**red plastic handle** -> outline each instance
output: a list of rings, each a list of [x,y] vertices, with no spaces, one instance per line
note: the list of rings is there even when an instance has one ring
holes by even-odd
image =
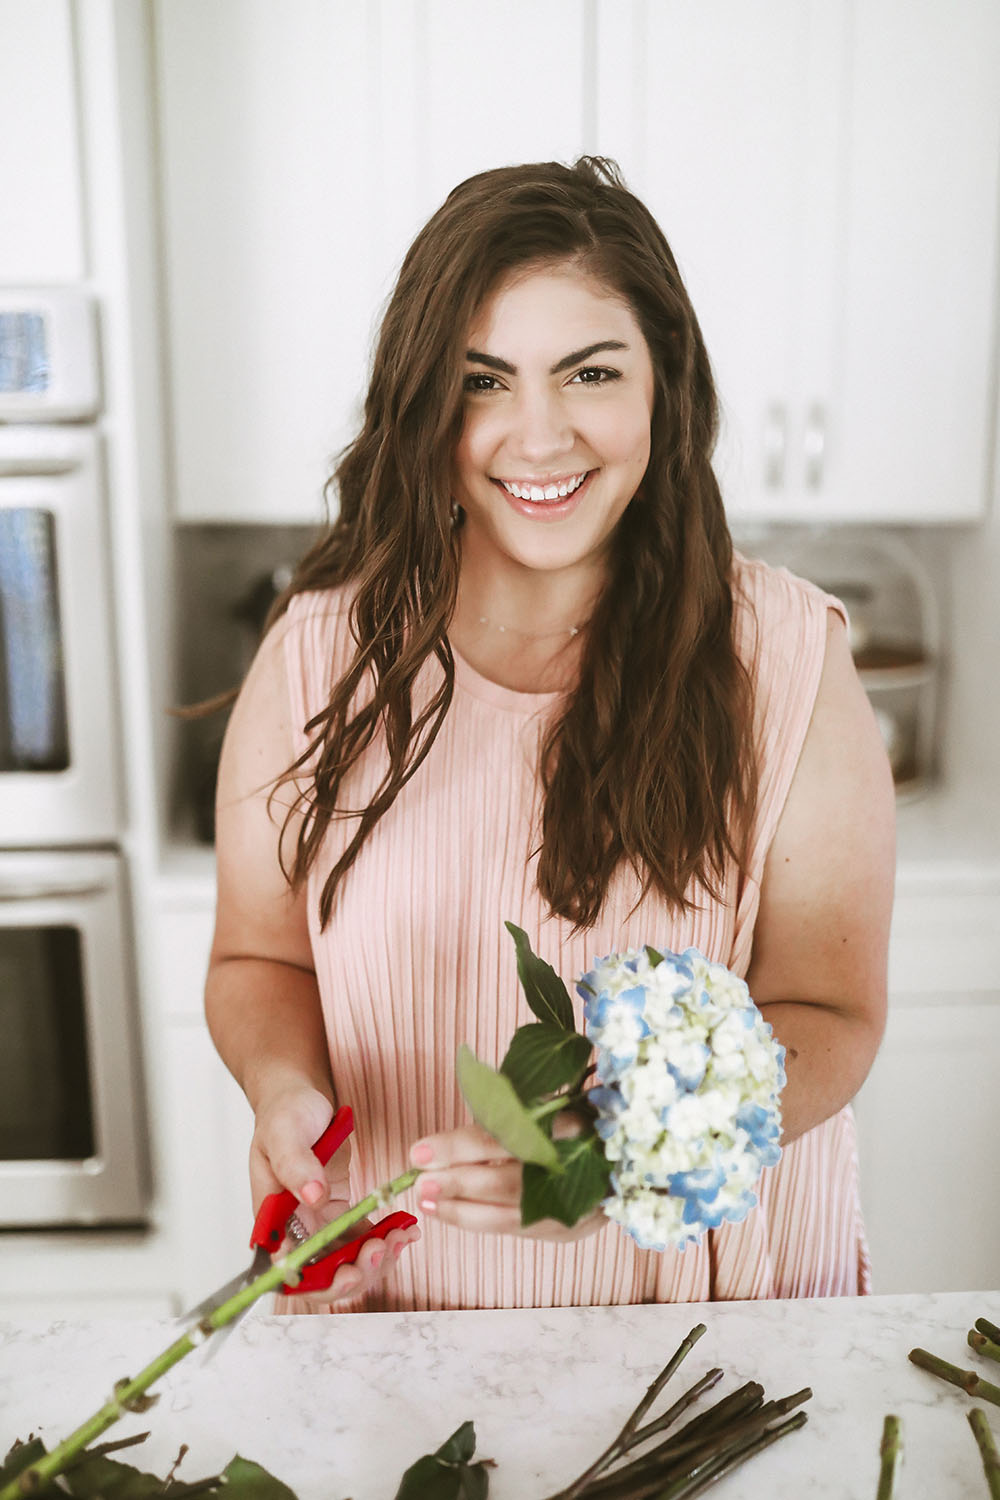
[[[275,1252],[285,1236],[287,1222],[300,1201],[291,1190],[286,1189],[269,1195],[263,1200],[255,1220],[250,1242],[251,1248],[264,1248],[271,1252]],[[327,1128],[313,1146],[313,1152],[324,1166],[340,1146],[347,1140],[353,1129],[353,1114],[350,1106],[346,1105],[338,1109]]]
[[[324,1290],[330,1286],[336,1271],[341,1265],[353,1263],[363,1245],[372,1238],[384,1239],[392,1230],[411,1227],[418,1222],[415,1216],[405,1211],[395,1211],[364,1233],[302,1268],[302,1278],[296,1286],[284,1285],[279,1290],[284,1294],[291,1295]]]

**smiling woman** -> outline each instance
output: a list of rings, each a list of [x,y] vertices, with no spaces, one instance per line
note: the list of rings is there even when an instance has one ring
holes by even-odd
[[[205,1007],[218,1048],[254,1106],[253,1195],[290,1187],[305,1219],[325,1219],[412,1160],[420,1167],[425,1240],[396,1264],[414,1229],[366,1246],[326,1293],[335,1307],[509,1306],[849,1293],[868,1286],[849,1101],[866,1075],[882,1033],[893,858],[891,777],[872,714],[852,668],[841,605],[804,582],[734,555],[712,463],[716,397],[698,324],[663,233],[608,162],[590,159],[485,172],[456,188],[408,251],[378,339],[362,428],[334,474],[339,516],[297,570],[236,704],[223,751],[217,813],[219,906]],[[609,950],[695,947],[743,977],[787,1052],[784,1154],[747,1221],[715,1230],[683,1256],[642,1251],[597,1213],[574,1227],[519,1223],[521,1166],[464,1115],[453,1063],[462,1042],[493,1063],[522,1014],[505,918],[568,980]],[[338,1102],[352,1104],[358,1124],[352,1161],[339,1151],[324,1172],[311,1150]]]

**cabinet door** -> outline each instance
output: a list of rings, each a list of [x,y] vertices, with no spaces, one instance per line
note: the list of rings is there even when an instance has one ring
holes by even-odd
[[[991,365],[995,342],[998,177],[1000,173],[1000,10],[992,0],[962,0],[956,7],[902,0],[775,0],[752,8],[731,0],[700,7],[695,0],[634,0],[628,7],[608,0],[599,6],[598,137],[657,215],[678,257],[714,362],[725,420],[715,465],[732,516],[773,520],[957,520],[982,513],[989,480]]]
[[[293,0],[278,7],[261,0],[159,0],[155,6],[160,94],[169,333],[178,515],[189,518],[288,521],[317,519],[332,457],[357,428],[367,375],[370,336],[403,254],[416,231],[455,183],[479,169],[518,160],[578,155],[583,142],[583,0],[542,7],[529,0],[482,8],[451,0],[401,6],[388,0],[332,6],[321,0]]]
[[[943,991],[932,1001],[925,995],[895,997],[880,1055],[856,1102],[863,1205],[872,1254],[874,1290],[879,1294],[985,1288],[995,1285],[1000,1234],[1000,1201],[996,1192],[995,1152],[990,1147],[1000,1136],[1000,1110],[990,1071],[1000,1051],[1000,992],[963,996]]]
[[[868,0],[854,8],[848,166],[851,203],[845,238],[843,350],[830,451],[829,513],[864,519],[873,516],[902,521],[973,519],[985,510],[990,480],[992,366],[997,334],[998,203],[1000,199],[1000,9],[995,0],[966,0],[944,7],[935,0]]]
[[[804,483],[803,437],[807,409],[827,401],[834,340],[831,261],[840,206],[841,102],[846,45],[843,6],[777,0],[760,7],[724,0],[706,6],[695,0],[635,0],[628,5],[606,0],[598,8],[598,139],[601,151],[617,158],[628,182],[651,209],[671,243],[705,337],[722,406],[722,427],[715,465],[728,507],[733,513],[768,514],[788,507],[788,494]]]
[[[0,277],[0,284],[31,285],[74,282],[86,274],[81,207],[82,189],[77,126],[77,99],[70,0],[0,0]]]
[[[165,1055],[159,1090],[165,1117],[161,1122],[164,1226],[172,1245],[172,1294],[181,1311],[197,1302],[249,1264],[252,1211],[248,1171],[249,1146],[252,1133],[252,1115],[245,1098],[219,1059],[203,1022],[172,1021],[165,1029]]]

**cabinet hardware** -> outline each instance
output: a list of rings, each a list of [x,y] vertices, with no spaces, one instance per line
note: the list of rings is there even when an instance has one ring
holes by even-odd
[[[826,443],[826,425],[825,410],[822,406],[814,405],[809,411],[806,422],[804,437],[805,471],[805,479],[808,489],[819,490],[823,484]]]
[[[784,483],[786,444],[786,412],[784,406],[773,403],[767,410],[764,427],[764,477],[766,487],[773,490],[781,488]]]

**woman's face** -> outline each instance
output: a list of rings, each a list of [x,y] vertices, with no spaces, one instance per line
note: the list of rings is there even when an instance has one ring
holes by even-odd
[[[465,418],[454,462],[454,497],[466,512],[462,549],[474,545],[480,558],[548,572],[601,562],[610,538],[641,480],[649,460],[655,379],[649,349],[631,308],[601,282],[567,262],[512,275],[486,300],[469,328],[465,364]]]

